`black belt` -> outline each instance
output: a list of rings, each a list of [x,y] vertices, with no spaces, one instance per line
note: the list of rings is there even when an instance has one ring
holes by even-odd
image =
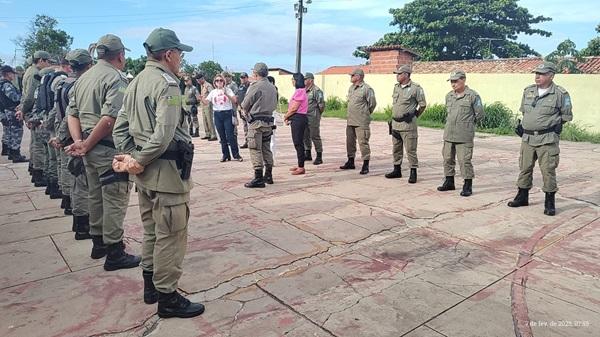
[[[251,114],[249,123],[251,123],[255,121],[261,121],[267,123],[273,123],[274,121],[274,117],[271,117],[255,116],[252,115]]]
[[[167,150],[159,157],[159,159],[168,160],[172,160],[176,161],[180,159],[180,153],[179,151],[175,151]],[[142,151],[143,148],[141,146],[137,145],[136,148],[137,152]]]
[[[548,129],[542,130],[535,130],[535,131],[523,129],[523,133],[525,134],[532,135],[541,135],[557,131],[555,129],[557,128],[553,127]]]

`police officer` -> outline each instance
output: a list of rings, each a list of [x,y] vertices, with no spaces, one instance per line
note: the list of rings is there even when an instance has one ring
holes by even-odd
[[[30,115],[29,121],[31,125],[32,135],[35,135],[35,140],[31,145],[31,155],[33,168],[41,172],[41,180],[34,182],[34,186],[38,187],[42,186],[46,186],[45,194],[48,195],[58,187],[54,184],[55,172],[51,172],[51,166],[49,160],[48,142],[50,139],[50,133],[46,126],[49,109],[45,97],[51,93],[47,89],[46,83],[50,80],[52,74],[56,71],[55,67],[52,65],[39,71],[40,83],[34,93],[35,100],[32,111]]]
[[[29,152],[30,150],[30,164],[32,177],[32,181],[36,187],[42,187],[47,185],[43,175],[43,168],[39,167],[35,168],[33,163],[36,159],[31,156],[34,154],[37,135],[37,126],[39,126],[38,121],[33,119],[33,109],[35,101],[35,92],[40,83],[40,76],[39,72],[43,69],[50,66],[50,60],[51,56],[48,52],[40,50],[35,52],[31,57],[31,65],[28,67],[23,76],[23,88],[20,111],[27,126],[31,131]]]
[[[448,93],[445,99],[447,112],[447,116],[444,131],[444,143],[443,148],[444,170],[445,179],[442,185],[438,187],[438,191],[442,191],[455,190],[454,178],[455,172],[455,157],[457,157],[464,180],[463,188],[460,195],[466,197],[472,195],[472,180],[474,177],[474,170],[471,162],[473,153],[473,145],[476,122],[483,118],[484,112],[482,101],[478,93],[466,86],[466,75],[464,71],[459,70],[452,72],[449,79],[453,90]]]
[[[543,62],[534,69],[535,77],[535,84],[525,88],[522,98],[520,110],[523,114],[522,125],[517,126],[517,132],[522,138],[519,163],[520,163],[520,172],[517,182],[518,192],[514,200],[507,204],[512,207],[528,206],[529,191],[532,186],[533,170],[537,159],[543,179],[543,190],[545,194],[545,200],[544,215],[555,216],[555,194],[558,189],[556,179],[556,171],[559,161],[559,141],[563,123],[573,120],[571,99],[568,92],[562,87],[557,85],[552,81],[557,70],[556,65],[550,62]]]
[[[363,162],[362,168],[360,172],[363,175],[369,172],[370,149],[369,144],[371,115],[375,109],[376,105],[376,98],[373,90],[369,85],[364,82],[364,71],[358,67],[350,74],[352,85],[349,87],[347,99],[348,103],[347,114],[346,143],[348,161],[339,169],[355,169],[355,165],[354,161],[356,152],[356,142],[358,141]]]
[[[269,82],[267,78],[268,74],[268,68],[266,64],[260,62],[255,64],[253,70],[253,74],[256,80],[249,88],[241,105],[247,116],[249,127],[247,139],[251,160],[255,171],[254,179],[244,185],[245,187],[252,188],[264,188],[266,183],[273,184],[272,172],[273,162],[273,154],[270,148],[271,137],[274,123],[273,112],[277,106],[277,91],[274,85]]]
[[[17,113],[16,108],[20,103],[21,95],[17,88],[12,82],[16,76],[16,72],[10,66],[6,65],[0,68],[1,79],[0,80],[0,92],[3,109],[0,113],[3,126],[2,147],[2,154],[7,156],[14,163],[26,162],[28,161],[20,152],[20,148],[23,135],[23,123],[20,117]]]
[[[119,37],[108,34],[101,37],[96,45],[98,63],[80,77],[71,91],[68,113],[68,128],[74,143],[66,148],[69,155],[84,156],[85,169],[88,181],[89,197],[89,221],[93,244],[90,258],[97,259],[107,256],[103,268],[108,271],[138,267],[141,258],[126,253],[123,241],[123,223],[129,199],[130,186],[128,173],[115,173],[112,168],[113,157],[117,152],[111,136],[115,120],[122,105],[123,96],[127,85],[126,77],[121,71],[125,65],[125,49]]]
[[[410,172],[409,183],[416,183],[417,179],[418,158],[417,157],[417,145],[418,135],[416,119],[426,108],[426,101],[424,92],[421,86],[410,79],[412,70],[410,65],[402,65],[394,72],[397,76],[398,83],[394,86],[391,128],[392,135],[394,168],[392,172],[386,174],[385,178],[398,178],[402,177],[401,168],[403,157],[403,151],[406,150],[410,165]]]
[[[241,103],[244,99],[249,86],[250,86],[250,83],[247,72],[241,72],[240,75],[240,85],[236,94],[238,103],[237,110],[240,118],[243,124],[244,136],[245,141],[243,145],[240,146],[240,148],[248,148],[247,136],[248,134],[248,121],[246,120],[246,116],[241,107]]]
[[[184,80],[185,85],[184,92],[184,98],[185,100],[184,109],[188,115],[188,122],[190,125],[189,132],[192,137],[199,137],[198,103],[197,98],[198,93],[199,95],[198,89],[193,85],[191,77],[189,75],[185,75]]]
[[[203,313],[205,307],[199,303],[192,303],[177,292],[178,281],[182,273],[182,264],[186,249],[190,193],[193,184],[190,176],[191,158],[182,160],[179,154],[182,146],[193,152],[186,118],[181,111],[182,103],[175,74],[179,69],[183,51],[190,52],[192,47],[182,44],[173,31],[159,28],[151,32],[144,44],[148,57],[144,70],[133,80],[126,92],[123,107],[119,114],[113,135],[121,151],[128,154],[115,157],[115,170],[126,170],[133,175],[138,189],[139,206],[144,229],[144,239],[142,249],[142,263],[144,286],[144,302],[150,304],[158,302],[158,317],[193,317]]]
[[[205,139],[211,141],[216,141],[217,139],[215,127],[213,117],[213,113],[211,105],[203,103],[203,101],[214,88],[209,82],[205,80],[204,74],[201,73],[196,76],[196,78],[200,86],[200,93],[197,98],[200,103],[200,106],[202,111],[203,121],[205,136],[200,139]]]
[[[308,99],[308,110],[307,114],[308,122],[304,135],[305,160],[312,160],[311,147],[311,143],[314,143],[316,153],[316,157],[313,163],[315,165],[319,165],[323,163],[322,158],[322,154],[323,150],[322,146],[322,142],[320,134],[320,126],[321,116],[325,108],[325,102],[322,90],[314,84],[314,74],[307,72],[305,76],[306,91]]]

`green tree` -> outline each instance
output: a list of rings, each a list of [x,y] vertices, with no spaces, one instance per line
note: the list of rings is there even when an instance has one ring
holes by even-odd
[[[13,41],[24,50],[24,57],[27,58],[33,55],[36,50],[44,50],[55,56],[64,56],[69,49],[73,41],[73,37],[72,37],[64,31],[56,28],[58,24],[57,20],[49,16],[43,15],[36,15],[36,17],[31,21],[28,35],[24,37],[19,36]]]
[[[582,56],[600,56],[600,36],[599,36],[589,41],[587,47],[582,50],[581,51]],[[600,33],[600,25],[599,23],[595,30],[596,30],[597,33]]]
[[[0,66],[4,65],[4,62],[2,58],[0,58]]]
[[[452,1],[442,0],[415,0],[399,8],[389,10],[394,19],[389,25],[398,27],[399,31],[386,34],[373,45],[381,46],[398,44],[416,51],[421,55],[422,60],[448,60],[477,59],[487,57],[524,57],[539,54],[526,44],[516,42],[519,34],[550,36],[550,32],[530,27],[534,24],[551,20],[551,18],[540,16],[534,16],[525,8],[518,5],[518,0],[456,0]],[[364,47],[359,47],[354,55],[358,57],[368,57],[368,53],[364,51]]]
[[[128,57],[126,59],[125,72],[130,73],[134,76],[135,76],[141,72],[144,68],[147,60],[147,56],[141,56],[135,59]]]
[[[206,80],[212,83],[212,82],[215,76],[219,73],[223,72],[223,70],[221,66],[218,62],[210,61],[204,61],[197,66],[197,71],[203,74]]]
[[[560,73],[566,72],[569,73],[580,73],[581,71],[577,68],[577,64],[584,61],[584,60],[580,53],[576,48],[576,44],[569,39],[568,39],[558,44],[557,49],[545,57],[546,60],[555,63],[557,66],[557,71]]]
[[[181,71],[182,71],[187,74],[193,74],[196,68],[196,66],[190,63],[184,58],[185,59],[182,59],[180,67]]]

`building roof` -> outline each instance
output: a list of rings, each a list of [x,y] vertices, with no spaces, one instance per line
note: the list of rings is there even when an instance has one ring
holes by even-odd
[[[410,49],[406,48],[401,45],[388,45],[386,46],[368,46],[361,49],[365,51],[366,52],[381,51],[385,51],[396,50],[403,51],[418,57],[420,57],[420,54]]]
[[[457,69],[461,69],[468,73],[530,73],[538,64],[542,62],[542,58],[511,58],[509,59],[475,60],[439,61],[417,61],[413,63],[413,73],[420,73],[424,74],[431,73],[449,73]],[[372,71],[370,65],[363,65],[359,66],[332,66],[318,73],[322,75],[348,74],[357,67],[361,67],[366,73],[377,73]],[[600,74],[600,55],[593,57],[586,57],[584,62],[578,64],[578,68],[585,74]]]

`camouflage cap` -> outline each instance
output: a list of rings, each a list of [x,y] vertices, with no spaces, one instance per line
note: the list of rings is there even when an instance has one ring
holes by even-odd
[[[241,72],[240,74],[240,78],[248,78],[248,74],[245,72]]]
[[[16,72],[12,67],[8,65],[5,65],[0,68],[0,73],[4,74],[11,73],[15,73],[16,75]]]
[[[163,50],[172,49],[178,49],[182,51],[189,52],[193,50],[193,47],[181,43],[175,32],[171,30],[162,28],[157,28],[152,31],[149,35],[144,43],[144,47],[151,52],[155,52]]]
[[[454,70],[450,75],[450,76],[447,81],[457,80],[462,78],[466,78],[466,73],[462,70]]]
[[[398,67],[397,70],[394,71],[395,74],[399,74],[406,73],[411,74],[412,72],[412,68],[410,65],[406,64]]]
[[[547,61],[544,61],[544,62],[538,65],[532,72],[534,73],[545,74],[550,72],[555,73],[557,72],[557,68],[555,64],[551,62]]]
[[[356,75],[363,76],[365,75],[363,70],[361,68],[357,68],[353,70],[350,74],[351,76]]]
[[[129,49],[124,46],[121,40],[118,36],[111,34],[106,34],[99,39],[96,45],[96,49],[98,50],[111,51],[116,51],[125,50],[129,51]]]
[[[268,75],[268,68],[266,64],[261,62],[257,63],[256,63],[253,69],[256,73],[263,77]]]
[[[48,52],[41,50],[34,52],[33,57],[33,59],[43,59],[47,60],[51,58],[50,52],[49,54]]]
[[[306,78],[304,79],[313,79],[314,81],[314,74],[310,72],[306,72],[304,77]]]
[[[92,63],[93,60],[91,56],[87,50],[83,49],[75,49],[69,52],[68,52],[65,58],[70,64],[74,64],[83,65]]]

